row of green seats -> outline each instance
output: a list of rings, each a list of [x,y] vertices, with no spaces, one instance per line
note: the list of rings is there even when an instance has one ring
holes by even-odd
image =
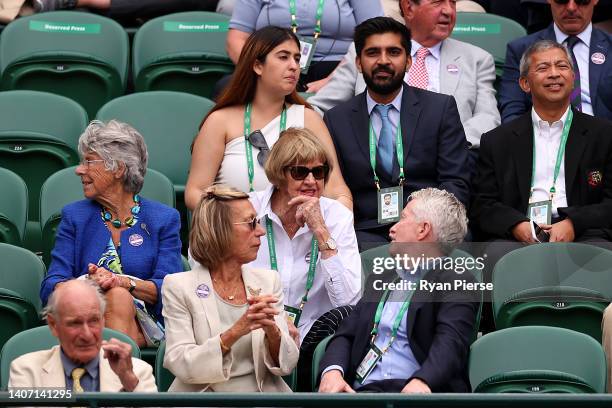
[[[150,20],[138,29],[134,37],[131,57],[128,36],[124,28],[113,20],[95,14],[72,11],[56,11],[19,18],[6,26],[0,37],[0,90],[28,89],[51,92],[69,97],[81,104],[92,118],[104,103],[125,93],[130,66],[136,91],[167,90],[186,92],[209,98],[217,81],[233,71],[233,64],[226,53],[225,46],[230,17],[221,14],[205,12],[188,12],[171,14]],[[451,37],[482,47],[493,55],[499,76],[504,62],[506,44],[513,39],[526,35],[525,29],[516,22],[497,15],[478,13],[458,13],[456,26]]]
[[[80,103],[85,109],[90,117],[94,117],[99,108],[107,102],[125,93],[130,65],[128,36],[124,28],[111,19],[91,13],[71,11],[58,11],[23,17],[11,22],[3,31],[0,37],[0,89],[5,90],[23,89],[45,91],[66,96]],[[216,81],[233,71],[233,65],[225,50],[225,41],[230,17],[216,13],[202,12],[185,12],[159,17],[144,24],[136,33],[134,39],[131,64],[136,91],[165,90],[182,91],[206,97],[210,96]]]

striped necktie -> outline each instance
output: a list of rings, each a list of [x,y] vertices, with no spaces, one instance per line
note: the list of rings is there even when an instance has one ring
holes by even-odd
[[[570,95],[570,101],[573,106],[580,111],[582,107],[581,104],[581,90],[580,73],[576,57],[574,53],[574,46],[580,42],[579,38],[575,36],[570,36],[566,39],[566,43],[572,59],[574,67],[575,80],[574,81],[574,87]]]

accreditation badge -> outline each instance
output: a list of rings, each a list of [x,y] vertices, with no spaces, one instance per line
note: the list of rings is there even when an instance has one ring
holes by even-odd
[[[527,211],[527,217],[532,221],[539,225],[550,225],[552,218],[552,200],[546,200],[537,202],[529,203]]]
[[[287,316],[287,319],[293,323],[293,325],[297,327],[302,313],[301,309],[285,305],[284,308],[285,311]]]
[[[315,52],[316,45],[316,41],[314,39],[303,37],[299,37],[300,45],[300,54],[301,52],[300,62],[301,74],[307,74],[308,70]]]
[[[363,359],[356,371],[356,378],[362,385],[365,380],[370,374],[378,362],[381,358],[383,353],[376,345],[372,343],[370,348]]]
[[[403,188],[399,186],[397,187],[393,187],[381,189],[377,192],[378,210],[378,224],[386,224],[399,221],[403,202]]]

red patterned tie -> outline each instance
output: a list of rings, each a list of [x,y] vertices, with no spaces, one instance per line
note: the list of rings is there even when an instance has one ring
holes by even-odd
[[[430,54],[429,50],[425,47],[421,47],[416,54],[416,60],[409,70],[409,79],[408,84],[411,86],[423,89],[427,89],[428,81],[428,73],[426,68],[425,61],[426,57]]]

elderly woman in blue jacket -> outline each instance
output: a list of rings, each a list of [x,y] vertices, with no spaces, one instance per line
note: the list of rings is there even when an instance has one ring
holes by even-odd
[[[138,194],[142,187],[147,166],[148,153],[143,137],[129,125],[115,121],[107,122],[93,121],[80,137],[78,149],[82,159],[75,173],[81,178],[85,199],[64,206],[48,273],[42,284],[40,293],[43,305],[56,287],[66,280],[77,278],[88,278],[96,282],[106,297],[105,326],[125,333],[131,337],[141,346],[152,342],[150,334],[161,328],[161,285],[166,274],[182,271],[179,234],[180,218],[176,210],[157,202],[145,199]]]

